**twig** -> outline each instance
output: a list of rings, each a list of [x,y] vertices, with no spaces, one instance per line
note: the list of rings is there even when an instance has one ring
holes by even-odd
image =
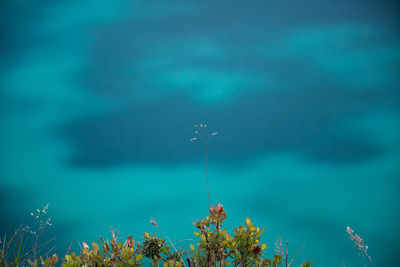
[[[285,255],[286,261],[285,259],[286,267],[288,267],[288,262],[287,264],[288,258],[288,252],[287,247],[289,242],[287,240],[286,242],[285,249],[285,253],[286,257]]]
[[[293,264],[294,261],[301,251],[303,249],[304,245],[303,243],[301,247],[302,248],[300,248],[295,256],[291,261],[288,266],[289,267]]]
[[[69,247],[66,253],[67,256],[70,252],[72,247],[73,241],[73,239],[70,243]]]

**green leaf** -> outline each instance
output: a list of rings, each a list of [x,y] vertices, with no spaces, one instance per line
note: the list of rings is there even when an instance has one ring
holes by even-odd
[[[143,255],[142,254],[138,254],[136,257],[136,262],[140,261],[143,257]]]
[[[99,250],[99,245],[97,243],[93,242],[92,241],[93,251],[95,251],[96,254]]]
[[[171,247],[167,246],[163,248],[160,250],[160,253],[164,253],[170,250]]]
[[[190,248],[191,250],[195,250],[195,248],[193,244],[190,244]]]
[[[282,262],[282,256],[280,255],[274,255],[274,263],[279,264],[283,263]]]
[[[65,255],[65,258],[67,262],[70,262],[72,259],[70,255]]]

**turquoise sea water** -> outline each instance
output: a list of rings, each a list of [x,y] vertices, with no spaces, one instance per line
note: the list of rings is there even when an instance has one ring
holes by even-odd
[[[57,253],[64,254],[71,239],[78,250],[78,242],[97,240],[100,235],[109,236],[109,226],[116,228],[125,236],[140,238],[142,233],[156,231],[149,221],[153,216],[168,235],[182,247],[187,247],[195,229],[191,223],[207,215],[208,206],[205,173],[204,145],[189,141],[194,135],[194,124],[205,123],[219,134],[209,142],[208,153],[211,202],[222,202],[228,214],[227,229],[240,225],[249,216],[255,224],[266,228],[264,241],[273,249],[273,243],[279,236],[290,242],[289,253],[293,256],[304,242],[305,246],[299,257],[313,260],[316,266],[365,266],[367,260],[359,256],[344,230],[348,224],[364,239],[377,266],[396,266],[399,247],[400,139],[400,49],[398,4],[394,1],[243,1],[96,1],[3,1],[0,5],[0,190],[1,234],[21,223],[31,225],[30,212],[48,203],[52,224],[46,237],[56,237]]]

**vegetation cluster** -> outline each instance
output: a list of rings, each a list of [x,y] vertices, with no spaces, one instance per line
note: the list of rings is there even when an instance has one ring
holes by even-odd
[[[221,226],[227,216],[222,204],[210,207],[209,214],[206,218],[193,223],[197,229],[196,233],[198,244],[190,244],[190,249],[184,250],[176,249],[173,243],[168,246],[166,240],[153,234],[145,233],[142,240],[137,242],[130,236],[124,240],[120,240],[118,231],[112,230],[112,240],[105,240],[102,236],[98,242],[92,242],[91,247],[83,241],[80,253],[68,252],[60,261],[57,254],[50,255],[51,249],[44,252],[43,250],[52,240],[43,243],[38,245],[39,238],[47,224],[39,226],[40,233],[28,231],[20,226],[11,238],[4,237],[0,254],[0,266],[30,266],[34,267],[41,266],[51,267],[59,265],[67,267],[127,266],[161,266],[165,267],[218,266],[265,266],[273,267],[281,265],[285,260],[285,266],[292,267],[295,258],[288,262],[287,250],[284,258],[284,250],[275,250],[279,252],[270,258],[266,256],[267,245],[259,242],[264,229],[257,228],[248,217],[244,224],[234,229],[233,237]],[[307,267],[311,266],[311,262],[305,262],[300,266]],[[155,227],[160,228],[152,218],[151,222]],[[43,251],[43,256],[37,255]]]

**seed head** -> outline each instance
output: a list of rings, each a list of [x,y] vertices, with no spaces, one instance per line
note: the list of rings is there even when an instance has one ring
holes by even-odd
[[[196,123],[195,128],[199,129],[194,131],[195,137],[191,138],[190,141],[195,141],[199,139],[201,139],[206,143],[209,141],[210,137],[216,136],[218,133],[219,132],[214,132],[210,130],[206,129],[207,125],[208,124],[201,124],[197,125]]]
[[[362,256],[366,256],[369,258],[370,258],[368,254],[367,253],[368,247],[364,242],[364,241],[359,235],[355,234],[353,236],[354,230],[347,226],[346,230],[349,235],[350,240],[354,241],[354,245],[360,252]]]

